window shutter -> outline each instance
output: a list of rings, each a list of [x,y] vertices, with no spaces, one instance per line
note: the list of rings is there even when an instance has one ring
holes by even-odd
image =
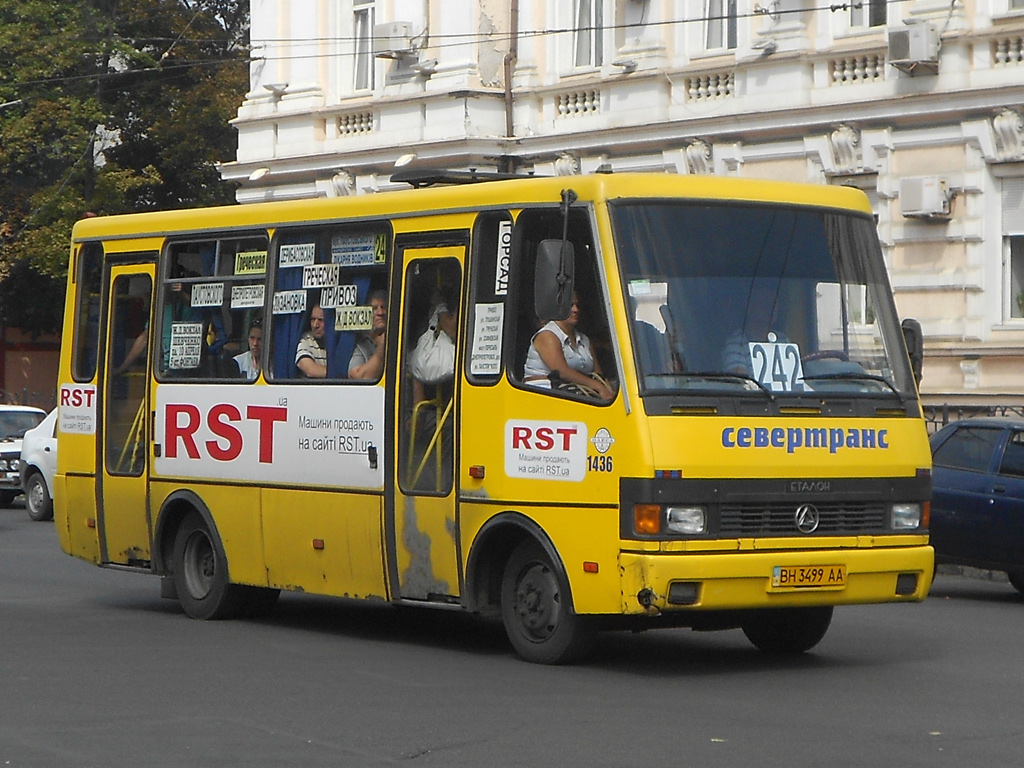
[[[1020,178],[1005,178],[1002,182],[1002,226],[1004,235],[1024,235],[1024,177]]]

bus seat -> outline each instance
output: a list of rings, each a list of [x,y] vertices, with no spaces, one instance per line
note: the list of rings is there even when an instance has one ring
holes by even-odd
[[[643,374],[672,373],[673,367],[671,349],[666,335],[649,323],[638,319],[635,323],[637,352]]]

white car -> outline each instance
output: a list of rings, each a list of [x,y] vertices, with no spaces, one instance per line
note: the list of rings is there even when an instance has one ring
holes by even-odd
[[[26,497],[26,508],[31,519],[37,521],[45,521],[53,519],[53,485],[56,466],[57,447],[56,432],[58,410],[54,408],[40,424],[26,433],[22,442],[20,473],[21,484]]]
[[[0,507],[8,507],[12,500],[22,492],[19,467],[22,443],[22,439],[27,432],[38,425],[46,416],[46,412],[36,407],[5,404],[0,404]]]

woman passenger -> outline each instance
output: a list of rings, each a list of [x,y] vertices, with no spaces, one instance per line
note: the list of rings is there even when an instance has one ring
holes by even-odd
[[[237,365],[241,376],[251,381],[256,379],[260,372],[260,355],[262,335],[262,319],[258,317],[251,322],[248,334],[248,350],[238,355],[233,358]]]
[[[534,386],[550,389],[552,385],[552,374],[557,374],[556,381],[582,386],[595,391],[599,400],[610,401],[615,395],[601,379],[594,378],[591,374],[601,375],[600,363],[593,355],[589,338],[577,330],[579,318],[579,306],[578,295],[574,292],[570,314],[565,319],[550,321],[535,334],[530,345],[524,367],[524,381]]]

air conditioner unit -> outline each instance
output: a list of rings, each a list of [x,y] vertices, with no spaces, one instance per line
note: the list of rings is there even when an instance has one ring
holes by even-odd
[[[395,59],[410,55],[414,52],[412,40],[412,24],[408,22],[392,22],[374,25],[372,50],[375,57]]]
[[[938,70],[939,36],[933,26],[927,22],[910,23],[903,28],[890,30],[888,38],[888,62],[902,72],[913,76],[924,74],[936,74]]]
[[[924,176],[902,178],[899,183],[899,199],[901,212],[904,217],[933,220],[948,220],[950,216],[950,197],[945,180],[937,176]]]

